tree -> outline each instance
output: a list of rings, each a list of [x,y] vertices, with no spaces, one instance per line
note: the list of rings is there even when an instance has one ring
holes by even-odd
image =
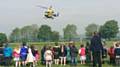
[[[53,42],[54,41],[59,41],[59,36],[60,38],[59,32],[55,31],[53,31],[52,34],[51,38]]]
[[[99,30],[99,25],[93,23],[91,24],[90,24],[85,28],[86,32],[86,36],[89,37],[91,37],[94,31],[95,32]]]
[[[110,20],[108,21],[102,26],[101,26],[99,31],[102,37],[106,39],[108,39],[116,37],[116,36],[119,31],[118,22],[114,20]]]
[[[0,33],[0,44],[2,44],[6,42],[7,42],[7,38],[6,34],[2,33]]]
[[[52,34],[51,27],[47,25],[42,25],[39,29],[38,35],[38,39],[42,41],[50,41],[52,39],[50,39]]]
[[[120,39],[120,30],[119,33],[118,32],[116,38]]]
[[[39,29],[38,25],[34,24],[32,25],[31,26],[32,30],[31,28],[32,32],[31,35],[32,41],[38,41],[38,36],[37,38]]]
[[[63,29],[64,33],[64,38],[65,40],[69,40],[69,41],[77,37],[77,31],[76,33],[77,29],[76,25],[70,24],[72,25],[68,24],[66,27],[66,28]]]
[[[38,27],[36,24],[32,24],[34,25],[24,26],[21,30],[22,41],[30,41],[28,42],[33,41],[37,41],[39,39],[37,37],[39,28]]]
[[[19,28],[15,28],[12,32],[10,36],[10,40],[13,42],[17,42],[26,41],[24,42],[28,41],[30,42],[31,41],[38,41],[38,38],[37,37],[39,28],[36,24],[32,24],[34,25],[25,26],[20,29]]]
[[[21,34],[21,30],[19,28],[15,28],[12,32],[10,36],[10,41],[13,42],[20,42],[21,40],[21,36],[20,38]]]

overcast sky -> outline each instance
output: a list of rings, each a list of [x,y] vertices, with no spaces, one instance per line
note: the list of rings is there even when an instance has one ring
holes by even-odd
[[[26,25],[36,24],[40,25],[39,26],[43,24],[47,24],[51,26],[53,30],[59,31],[62,35],[62,31],[64,27],[68,24],[74,24],[76,25],[78,29],[77,31],[80,35],[81,34],[85,32],[84,28],[89,24],[94,23],[101,25],[105,23],[105,21],[114,19],[115,20],[119,22],[119,27],[120,25],[120,0],[0,0],[0,32],[3,32],[8,34],[8,36],[15,27],[20,27],[20,28]],[[45,10],[41,8],[35,6],[42,5],[47,7],[48,6],[52,5],[55,9],[56,11],[60,13],[60,16],[56,18],[53,20],[48,19],[44,19],[43,16]]]

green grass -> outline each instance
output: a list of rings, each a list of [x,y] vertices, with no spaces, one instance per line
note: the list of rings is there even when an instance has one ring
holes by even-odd
[[[62,65],[58,65],[52,64],[52,67],[72,67],[69,65],[64,65],[66,66]],[[91,67],[91,65],[83,65],[79,64],[75,67]],[[111,65],[105,64],[103,64],[102,67],[116,67]],[[38,65],[35,67],[45,67],[45,65]],[[11,66],[8,67],[15,67],[11,65]],[[0,67],[4,67],[5,66],[0,66]]]
[[[62,65],[58,65],[52,64],[52,67],[72,67],[69,65],[65,65],[67,66]],[[93,65],[83,65],[79,64],[75,67],[91,67]],[[106,64],[103,64],[102,67],[114,67],[114,66]],[[45,67],[45,65],[38,65],[40,66],[36,66],[39,67]]]
[[[39,49],[39,52],[44,45],[48,45],[48,44],[52,46],[54,46],[54,43],[53,42],[49,43],[45,42],[30,42],[27,44],[31,45],[35,45],[36,48]],[[15,46],[21,45],[21,43],[10,43],[10,45],[13,49]],[[113,44],[113,41],[107,41],[106,43],[108,48],[109,47]],[[59,65],[54,65],[53,63],[52,67],[70,67],[70,65],[63,66]],[[90,67],[90,65],[82,65],[78,63],[77,67]],[[114,66],[107,64],[103,64],[103,67],[114,67]],[[77,48],[79,48],[81,43],[81,42],[77,42],[75,44]],[[45,67],[45,65],[42,65],[40,64],[36,67]],[[86,42],[82,42],[84,45],[85,43]],[[69,44],[67,43],[66,43],[64,44]],[[79,56],[78,57],[79,59]],[[0,67],[1,67],[1,66],[0,65]]]
[[[54,42],[28,42],[28,45],[35,45],[39,50],[45,45],[49,45],[54,46]],[[87,43],[84,41],[82,43],[80,42],[75,42],[76,47],[79,48],[81,44],[85,44],[84,45]],[[10,45],[13,49],[15,46],[21,45],[21,43],[10,43]],[[109,46],[113,45],[113,41],[107,41],[106,44],[107,47],[111,47]],[[65,45],[68,45],[68,42],[65,42]]]

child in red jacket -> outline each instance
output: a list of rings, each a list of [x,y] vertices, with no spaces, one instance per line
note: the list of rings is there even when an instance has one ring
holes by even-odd
[[[114,47],[112,45],[108,50],[108,54],[110,58],[110,64],[114,64],[115,62],[115,58],[114,51]]]

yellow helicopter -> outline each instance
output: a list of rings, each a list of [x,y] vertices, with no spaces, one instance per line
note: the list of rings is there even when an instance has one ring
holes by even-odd
[[[57,13],[55,13],[53,8],[51,7],[53,6],[47,7],[46,7],[39,5],[39,7],[46,9],[48,9],[44,12],[44,16],[47,18],[55,19],[54,18],[54,17],[58,17],[59,15],[58,11]]]

